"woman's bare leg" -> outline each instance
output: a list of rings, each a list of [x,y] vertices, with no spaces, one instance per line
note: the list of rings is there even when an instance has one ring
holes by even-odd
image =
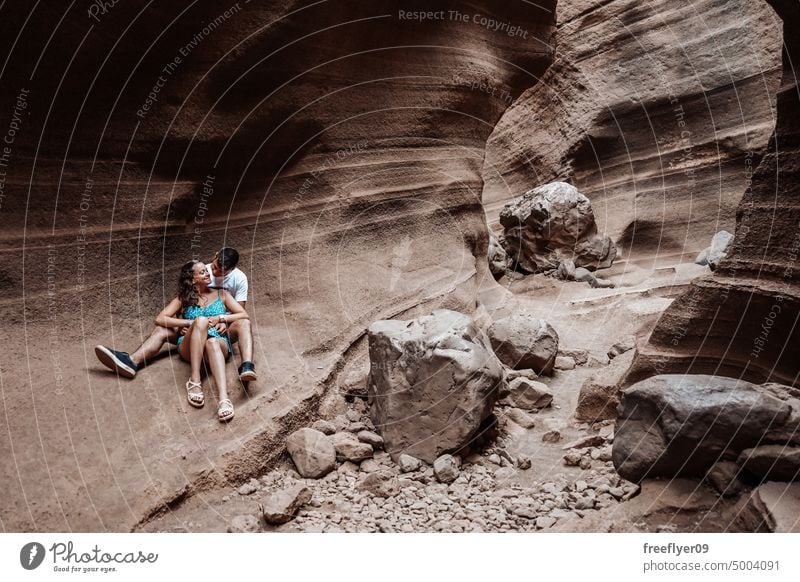
[[[214,381],[217,386],[220,401],[228,399],[226,375],[226,366],[225,357],[227,354],[227,346],[224,341],[214,338],[208,338],[205,344],[205,349],[206,361],[208,362]]]
[[[189,361],[191,366],[191,374],[190,379],[195,382],[200,382],[201,378],[200,373],[200,369],[202,362],[204,345],[207,337],[209,322],[207,317],[199,317],[194,319],[179,348],[179,353],[183,359]]]

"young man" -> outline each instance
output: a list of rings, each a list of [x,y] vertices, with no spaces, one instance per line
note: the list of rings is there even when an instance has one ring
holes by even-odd
[[[128,378],[134,378],[138,370],[144,367],[147,361],[157,355],[165,343],[176,344],[179,336],[184,334],[187,330],[157,326],[133,354],[99,345],[95,347],[95,354],[102,363],[122,376]],[[214,256],[211,262],[206,265],[212,279],[210,287],[226,289],[241,306],[245,308],[248,296],[248,281],[246,275],[238,268],[239,254],[235,249],[223,247]],[[243,381],[256,381],[257,377],[252,359],[253,344],[250,320],[239,320],[228,326],[223,322],[216,326],[220,333],[227,333],[232,342],[238,342],[243,362],[239,369],[239,378]]]

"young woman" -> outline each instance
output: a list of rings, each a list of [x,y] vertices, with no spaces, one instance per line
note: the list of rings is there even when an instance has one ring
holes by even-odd
[[[156,318],[156,325],[171,328],[180,328],[183,332],[178,339],[178,349],[180,356],[191,364],[191,375],[186,384],[188,402],[197,409],[204,405],[205,399],[201,383],[200,368],[204,353],[219,392],[218,419],[223,422],[234,418],[234,409],[227,393],[225,362],[231,351],[230,340],[218,332],[215,326],[221,323],[229,323],[250,318],[246,312],[227,291],[208,288],[212,279],[203,262],[191,261],[183,266],[180,273],[178,297],[172,300]]]

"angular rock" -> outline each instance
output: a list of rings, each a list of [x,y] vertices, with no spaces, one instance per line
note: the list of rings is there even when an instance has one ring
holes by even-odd
[[[384,442],[383,438],[379,435],[371,431],[366,430],[362,430],[357,433],[358,440],[371,446],[375,449],[379,449],[383,447]]]
[[[770,481],[800,481],[800,447],[794,446],[774,445],[762,445],[741,451],[736,463],[749,474],[761,482]]]
[[[715,464],[708,472],[705,477],[707,482],[724,497],[728,497],[736,495],[741,492],[743,488],[743,484],[738,478],[740,472],[740,468],[735,462],[727,461],[723,461]]]
[[[552,404],[553,395],[548,386],[544,383],[522,377],[518,377],[508,384],[509,394],[506,398],[514,407],[526,410],[536,410],[548,407]]]
[[[509,408],[506,413],[509,419],[521,427],[527,429],[533,428],[535,425],[535,419],[519,408]]]
[[[589,435],[582,437],[563,446],[563,450],[578,449],[582,449],[596,447],[604,445],[606,440],[603,436],[599,435]]]
[[[358,463],[373,456],[373,448],[368,444],[359,441],[353,433],[347,432],[338,432],[333,435],[330,438],[336,452],[337,459]]]
[[[613,359],[618,356],[629,351],[634,349],[636,347],[635,338],[634,336],[629,336],[624,339],[618,342],[613,345],[609,349],[607,353],[609,359]]]
[[[499,219],[504,231],[507,252],[522,268],[532,273],[556,269],[564,259],[572,260],[577,267],[603,268],[611,266],[616,255],[616,247],[608,236],[599,236],[590,200],[573,186],[563,182],[552,182],[529,191],[508,203],[501,211]]]
[[[571,370],[575,369],[576,365],[575,361],[572,357],[564,356],[557,356],[554,365],[555,369],[562,370]]]
[[[519,312],[506,317],[495,320],[488,330],[488,335],[495,353],[502,363],[514,369],[533,369],[536,374],[551,374],[558,350],[558,334],[546,321],[526,312]]]
[[[542,434],[541,440],[544,442],[553,443],[561,442],[562,438],[561,431],[558,429],[552,429]]]
[[[291,434],[287,439],[287,449],[300,475],[305,478],[316,478],[323,477],[335,468],[336,460],[336,452],[334,446],[329,437],[316,430],[308,428],[303,428]]]
[[[570,466],[579,466],[582,458],[582,453],[578,451],[574,450],[570,450],[564,455],[563,459],[565,465]]]
[[[734,235],[724,230],[716,233],[712,239],[711,245],[703,250],[695,259],[695,263],[699,265],[708,265],[713,271],[719,266],[720,262],[726,255],[727,251],[734,239]]]
[[[436,310],[432,314],[409,321],[378,321],[370,326],[368,335],[371,366],[369,388],[372,420],[385,442],[384,448],[395,458],[406,453],[431,463],[444,453],[460,450],[476,437],[484,423],[491,415],[499,385],[504,382],[503,369],[485,335],[467,315],[448,310]]]
[[[398,459],[398,463],[400,467],[401,473],[407,473],[415,471],[419,469],[422,465],[422,461],[412,456],[405,454],[401,454]]]
[[[255,493],[259,488],[250,483],[246,483],[239,487],[238,490],[239,495],[245,496]]]
[[[449,483],[455,480],[460,475],[460,462],[457,457],[447,454],[441,456],[435,460],[433,467],[435,476],[441,483]]]
[[[575,418],[580,421],[591,422],[616,418],[624,378],[632,363],[636,351],[630,350],[614,358],[609,366],[599,370],[585,381],[581,387],[575,414]]]
[[[570,259],[565,259],[560,261],[558,267],[556,271],[556,278],[567,281],[571,281],[575,279],[575,274],[576,268],[574,262]]]
[[[527,470],[531,468],[532,464],[531,459],[524,455],[519,455],[517,459],[516,464],[517,468],[523,470]]]
[[[356,489],[360,491],[367,491],[378,497],[387,498],[396,496],[400,493],[401,487],[398,479],[389,471],[385,469],[381,469],[367,474],[356,483]]]
[[[785,425],[792,415],[791,405],[775,397],[765,388],[744,381],[715,376],[695,375],[659,375],[637,383],[624,391],[613,449],[613,461],[617,472],[628,481],[638,482],[645,478],[685,476],[703,477],[724,453],[738,452],[756,445],[772,435],[786,432]]]
[[[316,420],[311,426],[311,428],[320,432],[326,435],[331,435],[336,432],[336,428],[332,422],[325,420]]]
[[[270,495],[261,506],[262,513],[267,523],[276,524],[286,523],[294,518],[298,510],[312,499],[312,494],[309,488],[301,484],[295,484]]]

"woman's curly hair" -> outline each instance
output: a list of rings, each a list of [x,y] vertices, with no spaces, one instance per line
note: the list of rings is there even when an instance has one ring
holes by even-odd
[[[200,262],[193,260],[183,264],[180,272],[179,281],[178,297],[181,303],[182,311],[191,306],[197,306],[199,303],[199,294],[196,286],[193,282],[194,276],[194,266]]]

